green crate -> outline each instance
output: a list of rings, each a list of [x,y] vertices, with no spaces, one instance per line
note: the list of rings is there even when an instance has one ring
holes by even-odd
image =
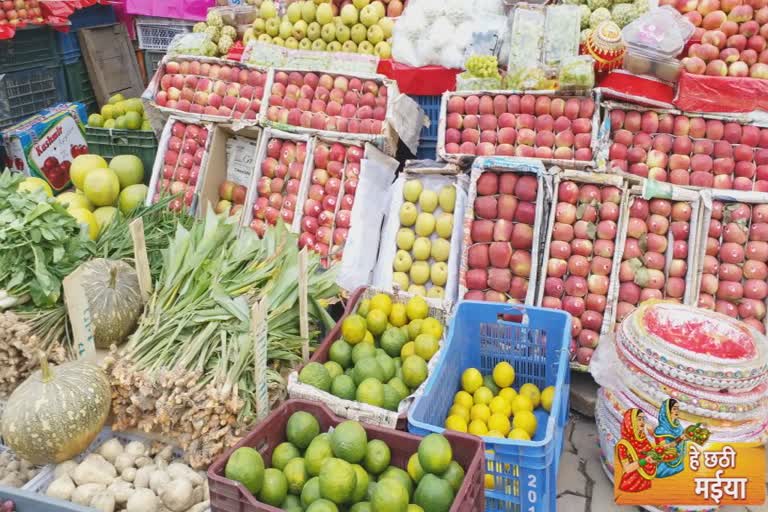
[[[144,63],[148,82],[152,79],[160,63],[165,55],[165,52],[144,51]]]
[[[89,153],[97,154],[106,159],[123,154],[132,154],[138,156],[144,164],[145,183],[148,183],[151,176],[158,145],[153,131],[140,131],[98,128],[86,126],[86,140],[88,144]]]
[[[14,37],[6,40],[0,40],[0,74],[43,67],[48,67],[57,63],[59,58],[55,39],[53,31],[47,27],[34,27],[32,28],[18,29]]]
[[[84,61],[80,59],[69,64],[64,64],[64,72],[67,89],[67,96],[70,101],[77,101],[85,104],[89,114],[99,111],[95,96],[87,71]]]

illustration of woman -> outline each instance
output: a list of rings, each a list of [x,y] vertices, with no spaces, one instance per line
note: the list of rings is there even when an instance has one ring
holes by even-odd
[[[657,478],[665,478],[676,475],[684,470],[684,461],[687,445],[687,441],[678,439],[684,434],[684,429],[679,420],[679,406],[677,400],[673,399],[667,399],[662,404],[659,411],[658,421],[658,425],[654,432],[657,445],[670,445],[664,452],[661,463],[659,462],[656,472]]]
[[[657,469],[654,460],[649,454],[654,448],[647,436],[644,415],[641,410],[635,408],[627,410],[624,414],[621,430],[621,438],[616,447],[618,458],[623,470],[623,474],[620,481],[619,487],[622,491],[631,492],[641,492],[651,487],[651,480],[655,477]]]

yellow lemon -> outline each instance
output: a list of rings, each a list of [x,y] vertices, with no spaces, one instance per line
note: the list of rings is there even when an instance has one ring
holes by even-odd
[[[382,334],[386,330],[388,321],[388,314],[381,310],[372,308],[366,317],[366,324],[369,331],[375,336]]]
[[[432,317],[424,319],[421,325],[421,334],[428,334],[433,335],[435,339],[440,340],[443,334],[443,327],[441,323],[436,319]]]
[[[503,398],[511,405],[512,400],[517,396],[517,392],[512,388],[504,388],[499,391],[499,396]]]
[[[492,414],[488,420],[488,428],[495,431],[501,433],[501,437],[506,436],[510,429],[510,422],[508,417],[502,414]]]
[[[362,317],[356,314],[353,314],[344,319],[342,323],[342,336],[349,344],[354,345],[364,340],[366,329],[366,320]]]
[[[450,416],[459,416],[464,418],[465,422],[470,422],[470,410],[462,405],[455,404],[449,409],[448,414]]]
[[[466,420],[460,416],[456,415],[452,415],[447,418],[445,424],[445,429],[466,433],[468,428]]]
[[[530,399],[534,409],[539,406],[541,394],[537,386],[531,383],[526,383],[520,387],[519,394],[527,396]]]
[[[380,293],[371,298],[370,303],[370,310],[374,310],[378,309],[384,312],[386,316],[389,316],[393,308],[392,298],[388,294]]]
[[[485,405],[478,404],[480,405],[473,405],[470,411],[470,416],[471,420],[479,420],[484,422],[487,421],[491,414],[490,409]]]
[[[461,382],[463,390],[471,394],[475,392],[479,388],[482,386],[483,382],[482,374],[477,369],[473,368],[469,368],[462,373]]]
[[[537,420],[535,416],[532,412],[528,411],[521,411],[515,415],[512,424],[515,429],[521,429],[528,433],[532,437],[535,435],[537,427]]]
[[[493,394],[491,390],[486,387],[482,386],[476,390],[473,394],[475,404],[489,404],[493,398]]]
[[[508,435],[508,439],[519,440],[530,441],[531,438],[527,431],[519,428],[513,428]]]
[[[495,396],[491,401],[489,405],[490,409],[493,414],[501,414],[507,417],[511,416],[511,406],[509,402],[504,398],[500,396]]]
[[[408,316],[411,320],[418,319],[426,319],[428,315],[428,305],[425,299],[420,296],[414,296],[407,302],[406,307],[406,311]]]
[[[392,305],[391,311],[389,315],[389,322],[393,325],[397,327],[401,327],[407,324],[408,322],[405,305],[397,303]]]
[[[550,412],[554,400],[555,394],[555,386],[549,386],[542,391],[540,399],[541,401],[541,406],[548,412]]]
[[[511,406],[513,415],[517,415],[519,413],[524,411],[531,412],[533,411],[533,405],[529,397],[524,395],[519,394],[511,401]]]
[[[463,406],[467,408],[471,408],[474,403],[473,399],[471,395],[465,391],[458,391],[454,397],[454,404],[458,404]]]
[[[468,432],[474,435],[483,436],[487,434],[488,430],[487,426],[486,426],[485,422],[478,420],[474,420],[469,424],[468,428]]]
[[[493,379],[497,386],[504,388],[511,386],[514,383],[515,375],[514,369],[508,362],[504,361],[496,365],[493,370]]]
[[[505,438],[504,437],[499,431],[495,430],[489,430],[485,437]]]
[[[411,341],[409,341],[401,348],[401,352],[400,356],[402,360],[405,360],[407,357],[415,354],[415,342]]]

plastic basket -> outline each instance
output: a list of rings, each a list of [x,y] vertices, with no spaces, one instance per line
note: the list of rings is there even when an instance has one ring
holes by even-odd
[[[158,52],[144,51],[144,63],[148,82],[150,80],[151,80],[158,68],[165,54],[164,52]]]
[[[415,100],[424,111],[430,120],[430,126],[422,128],[420,135],[419,146],[417,154],[417,158],[422,159],[424,158],[435,159],[438,135],[439,119],[442,96],[438,95],[434,96],[428,95],[421,96],[415,95],[410,97]]]
[[[96,4],[82,9],[78,9],[68,18],[71,24],[70,31],[75,31],[79,29],[101,25],[113,24],[117,22],[116,14],[110,2],[109,4]]]
[[[145,181],[149,181],[158,147],[158,143],[153,131],[139,131],[98,128],[86,126],[86,139],[90,152],[108,159],[121,154],[130,154],[135,155],[141,159],[144,165],[145,173]]]
[[[227,479],[223,476],[226,463],[232,453],[237,449],[244,446],[251,447],[260,452],[266,465],[271,465],[271,455],[274,448],[285,440],[285,428],[289,418],[294,412],[303,411],[311,413],[320,423],[321,431],[326,431],[330,427],[335,426],[345,420],[336,416],[324,405],[303,400],[289,400],[274,411],[243,439],[212,464],[208,471],[208,477],[212,512],[279,512],[280,509],[258,502],[243,485]],[[483,443],[478,437],[448,431],[445,435],[451,444],[454,458],[465,470],[465,479],[455,498],[450,512],[480,512],[484,510],[483,479]],[[405,469],[410,456],[417,451],[421,438],[406,433],[364,424],[369,440],[378,439],[384,441],[391,449],[391,465]]]
[[[81,53],[77,33],[71,31],[66,33],[62,32],[56,32],[55,35],[57,51],[59,58],[65,65],[75,62],[81,58]]]
[[[556,386],[555,398],[549,415],[537,408],[536,414],[540,425],[546,421],[546,428],[539,428],[533,441],[522,441],[484,437],[486,448],[486,472],[493,476],[494,488],[485,490],[487,511],[523,511],[556,512],[557,471],[564,438],[564,428],[567,421],[570,378],[568,352],[572,320],[566,312],[541,308],[472,301],[464,301],[457,306],[437,368],[429,376],[424,392],[411,407],[408,417],[410,432],[420,435],[444,431],[443,424],[464,370],[471,367],[477,368],[483,373],[490,373],[499,361],[509,361],[515,369],[515,387],[531,382],[541,389],[548,386]]]
[[[136,29],[140,49],[165,52],[172,39],[178,34],[191,32],[194,23],[183,21],[163,18],[141,17],[136,19]]]
[[[53,31],[47,27],[36,27],[18,30],[13,38],[0,41],[0,74],[23,70],[30,70],[57,64],[58,56]]]
[[[0,73],[0,130],[7,128],[40,111],[62,101],[66,101],[66,84],[64,79],[63,68],[59,66],[49,66],[17,72],[4,74]]]
[[[97,109],[97,104],[94,92],[83,60],[79,59],[74,62],[64,65],[64,73],[67,89],[67,98],[71,101],[79,102],[85,104],[89,113],[94,113]]]
[[[416,157],[419,160],[437,160],[437,141],[428,139],[420,138],[419,145],[417,150]]]

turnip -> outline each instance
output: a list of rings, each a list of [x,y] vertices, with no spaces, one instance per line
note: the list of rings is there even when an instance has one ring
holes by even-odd
[[[70,460],[58,464],[54,470],[54,477],[57,479],[64,475],[71,476],[72,472],[77,468],[78,464],[77,462]]]

